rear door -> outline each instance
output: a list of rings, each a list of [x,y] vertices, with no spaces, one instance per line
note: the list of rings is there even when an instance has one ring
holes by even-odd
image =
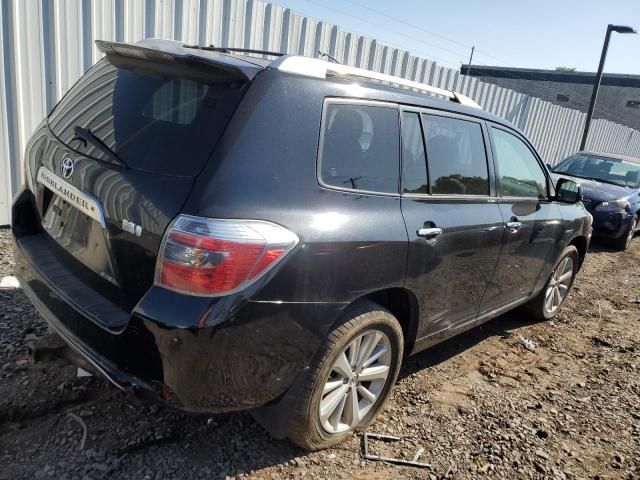
[[[138,57],[109,54],[82,77],[57,106],[48,119],[36,133],[27,150],[28,175],[46,236],[61,259],[85,281],[120,306],[130,309],[153,283],[156,257],[163,233],[169,223],[180,211],[192,187],[194,179],[204,167],[248,85],[238,73],[221,70],[212,64],[204,68],[201,62],[197,68],[177,58],[169,62],[153,57],[146,58],[143,50]]]
[[[550,183],[541,161],[527,142],[513,131],[497,125],[491,125],[490,128],[496,171],[499,206],[506,223],[505,242],[497,269],[483,301],[480,314],[506,307],[527,297],[538,287],[545,282],[562,247],[561,240],[563,236],[563,221],[559,207],[555,201],[550,200]]]
[[[475,321],[482,297],[496,267],[503,239],[504,223],[496,198],[486,129],[483,122],[469,117],[439,112],[406,109],[402,114],[402,209],[410,241],[407,272],[407,287],[417,293],[422,318],[418,338],[432,336],[435,340],[447,336],[447,329]]]

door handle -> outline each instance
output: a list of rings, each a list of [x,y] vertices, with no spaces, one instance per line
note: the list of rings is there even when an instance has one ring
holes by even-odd
[[[417,234],[418,236],[423,237],[429,239],[431,239],[442,234],[442,228],[436,227],[430,227],[426,228],[425,227],[418,229]]]
[[[508,222],[507,221],[506,225],[510,232],[514,233],[518,231],[522,226],[522,223],[516,220],[513,220]]]

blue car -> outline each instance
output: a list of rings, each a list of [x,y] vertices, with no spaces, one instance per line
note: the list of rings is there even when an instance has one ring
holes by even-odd
[[[623,155],[580,151],[550,169],[557,178],[567,178],[578,182],[582,187],[584,205],[593,217],[594,236],[611,240],[616,249],[626,250],[638,229],[640,210],[640,159]]]

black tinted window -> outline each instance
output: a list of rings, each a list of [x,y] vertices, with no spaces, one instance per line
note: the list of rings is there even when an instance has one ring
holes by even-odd
[[[211,86],[189,79],[178,78],[165,81],[153,94],[144,105],[142,109],[142,115],[155,120],[175,123],[185,125],[190,124],[194,121],[204,99],[210,87]]]
[[[499,129],[491,128],[495,150],[496,164],[500,181],[500,193],[504,196],[547,198],[546,176],[537,160],[525,143],[514,135]]]
[[[172,175],[193,176],[201,170],[216,144],[242,96],[243,85],[224,83],[199,77],[187,67],[168,75],[166,68],[160,68],[151,62],[143,61],[118,68],[104,58],[80,79],[56,107],[49,118],[49,124],[56,136],[69,146],[90,157],[110,161],[108,156],[100,149],[73,139],[75,126],[88,129],[118,155],[130,168]]]
[[[428,193],[428,185],[426,163],[426,159],[423,138],[418,114],[405,112],[402,118],[402,147],[403,169],[403,192],[408,193]]]
[[[488,171],[486,155],[481,126],[475,122],[432,115],[423,115],[427,153],[427,160],[432,194],[482,195],[489,195]]]
[[[395,108],[349,104],[331,104],[327,105],[324,118],[320,164],[322,181],[328,185],[344,188],[389,193],[398,193],[399,150],[398,112]]]

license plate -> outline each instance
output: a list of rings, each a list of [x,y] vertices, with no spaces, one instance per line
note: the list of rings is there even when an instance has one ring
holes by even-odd
[[[54,174],[44,166],[39,168],[36,180],[71,205],[99,223],[102,227],[106,229],[106,224],[102,208],[99,202],[95,197],[83,192]]]

